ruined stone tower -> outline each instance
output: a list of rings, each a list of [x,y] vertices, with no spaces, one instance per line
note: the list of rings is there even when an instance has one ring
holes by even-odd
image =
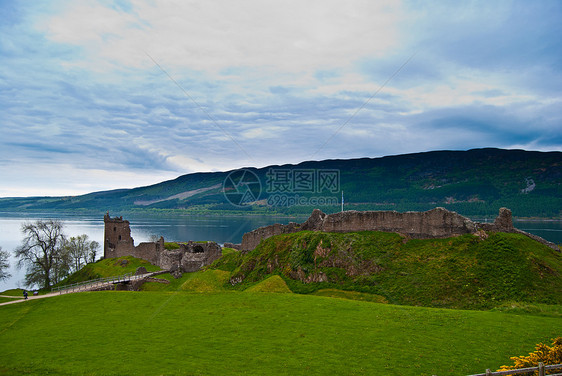
[[[119,257],[116,253],[117,249],[122,252],[118,252],[120,256],[123,252],[131,254],[134,247],[134,242],[130,230],[129,221],[125,220],[121,217],[111,218],[108,212],[104,217],[105,228],[104,235],[104,258]]]

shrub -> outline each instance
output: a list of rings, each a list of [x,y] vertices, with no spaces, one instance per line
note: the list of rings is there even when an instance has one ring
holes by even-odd
[[[562,364],[562,337],[553,338],[552,347],[540,342],[536,347],[536,351],[531,353],[527,356],[517,356],[509,358],[514,361],[514,366],[502,366],[498,371],[510,370],[531,367],[536,367],[542,361],[545,365],[558,364]],[[534,373],[538,376],[538,371]]]

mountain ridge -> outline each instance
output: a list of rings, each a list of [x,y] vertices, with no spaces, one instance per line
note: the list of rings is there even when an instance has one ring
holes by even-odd
[[[377,158],[333,159],[267,166],[260,168],[251,167],[221,172],[200,172],[182,175],[174,179],[142,187],[94,192],[79,196],[0,198],[0,210],[19,210],[32,211],[45,210],[58,211],[75,210],[101,212],[107,211],[178,210],[201,213],[287,214],[291,215],[308,214],[315,206],[328,213],[340,210],[340,196],[343,189],[347,209],[366,210],[427,210],[438,205],[468,215],[493,216],[501,206],[509,207],[518,217],[560,217],[562,205],[562,152],[527,151],[519,149],[480,148],[464,151],[444,150],[386,156]],[[287,173],[291,175],[308,171],[337,171],[338,185],[331,191],[291,191],[277,192],[271,189],[271,171]],[[259,192],[255,191],[250,205],[233,205],[232,194],[240,186],[226,187],[225,179],[238,171],[247,171],[249,177],[253,173],[261,184]],[[300,205],[280,205],[271,198],[300,198]],[[314,205],[309,201],[319,197],[330,198],[328,205]]]

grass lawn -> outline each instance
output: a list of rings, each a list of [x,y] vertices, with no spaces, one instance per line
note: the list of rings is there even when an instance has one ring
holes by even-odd
[[[0,307],[0,374],[15,375],[219,375],[315,374],[368,375],[459,375],[481,372],[510,362],[508,357],[526,354],[534,349],[535,343],[547,341],[561,334],[562,318],[522,314],[399,306],[308,295],[263,293],[216,292],[211,293],[167,292],[112,292],[108,291],[64,295]]]
[[[20,299],[18,298],[1,297],[0,298],[0,303],[4,303],[9,302]],[[23,300],[23,297],[22,298]]]

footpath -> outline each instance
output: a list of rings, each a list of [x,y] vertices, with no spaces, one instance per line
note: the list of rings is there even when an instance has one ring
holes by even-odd
[[[145,274],[133,275],[129,274],[121,276],[104,278],[92,281],[87,281],[85,282],[61,287],[56,291],[42,295],[29,295],[27,300],[32,300],[52,297],[70,293],[74,293],[98,290],[102,290],[115,284],[124,282],[128,283],[151,277],[162,272],[153,272]],[[0,297],[13,298],[13,301],[0,303],[0,306],[24,302],[27,301],[21,296],[14,296],[0,295]]]
[[[4,295],[0,295],[0,297],[11,298],[13,298],[13,301],[6,302],[2,303],[0,303],[0,306],[18,303],[24,302],[26,301],[23,297],[10,296]],[[30,295],[27,300],[32,300],[36,299],[47,298],[60,295],[58,294],[60,293],[47,293],[49,294],[41,295],[35,295],[37,296]]]

